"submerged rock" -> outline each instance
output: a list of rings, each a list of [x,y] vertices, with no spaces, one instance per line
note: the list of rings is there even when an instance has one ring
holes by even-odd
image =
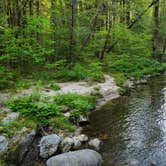
[[[47,160],[46,165],[49,166],[101,166],[102,164],[102,158],[100,154],[95,151],[88,149],[84,149],[86,150],[81,150],[70,152],[69,152],[52,157],[51,158]]]
[[[7,152],[8,148],[8,141],[6,137],[4,136],[0,136],[0,154],[3,154]]]
[[[88,145],[96,150],[100,150],[101,141],[97,138],[93,139],[88,142]]]
[[[60,137],[55,134],[51,134],[53,135],[50,135],[42,137],[41,141],[40,142],[40,156],[43,158],[47,158],[51,156],[57,152],[60,142]]]

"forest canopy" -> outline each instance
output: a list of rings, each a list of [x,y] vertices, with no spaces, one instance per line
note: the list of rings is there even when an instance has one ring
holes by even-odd
[[[0,0],[0,66],[0,90],[10,86],[16,86],[17,82],[26,77],[38,79],[57,79],[63,81],[88,79],[95,80],[101,80],[102,73],[106,72],[113,75],[118,80],[119,84],[123,84],[124,80],[129,77],[139,78],[145,75],[160,71],[165,68],[166,42],[166,0],[75,0]]]

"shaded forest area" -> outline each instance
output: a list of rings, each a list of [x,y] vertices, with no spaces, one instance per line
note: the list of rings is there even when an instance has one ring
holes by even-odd
[[[26,86],[29,82],[24,79],[40,80],[44,81],[54,79],[61,81],[80,80],[90,80],[101,81],[105,72],[115,77],[119,85],[123,85],[127,78],[134,78],[138,79],[148,74],[155,74],[166,68],[165,62],[166,48],[166,0],[73,0],[0,0],[0,65],[0,89],[4,89],[10,87],[19,87]]]

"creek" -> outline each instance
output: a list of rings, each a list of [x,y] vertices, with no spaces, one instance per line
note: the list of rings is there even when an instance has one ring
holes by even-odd
[[[101,110],[91,113],[90,118],[90,125],[84,128],[84,133],[91,137],[97,137],[103,140],[103,144],[100,151],[103,156],[104,160],[104,166],[166,166],[166,75],[156,77],[152,78],[148,81],[147,85],[142,85],[136,88],[137,89],[127,96],[122,96],[116,99],[112,100],[102,107]]]

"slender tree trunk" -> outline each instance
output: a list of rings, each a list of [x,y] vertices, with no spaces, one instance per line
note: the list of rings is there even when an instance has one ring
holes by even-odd
[[[20,26],[21,24],[21,9],[19,7],[19,0],[15,0],[16,6],[16,10],[17,22],[17,26]]]
[[[154,21],[155,25],[154,26],[153,41],[153,58],[155,58],[156,60],[157,56],[156,58],[157,54],[158,43],[159,35],[159,0],[158,1],[154,6]]]
[[[163,48],[162,55],[164,55],[166,51],[166,38],[164,41]]]
[[[36,14],[39,18],[40,12],[40,0],[36,0]],[[36,33],[36,35],[37,41],[40,42],[40,36],[39,32]],[[38,32],[39,28],[41,27],[37,26],[37,30]]]
[[[75,38],[74,30],[76,25],[75,26],[76,22],[76,16],[77,4],[77,0],[71,0],[71,14],[72,12],[71,17],[71,21],[70,30],[71,28],[70,33],[70,38],[69,53],[69,61],[73,61],[74,59],[74,52]]]
[[[33,14],[33,0],[30,0],[29,3],[29,12],[32,17]]]
[[[127,0],[126,6],[127,4],[126,15],[126,23],[129,27],[130,23],[130,0]]]
[[[55,0],[51,0],[51,24],[53,32],[52,38],[53,42],[53,47],[52,45],[53,49],[53,54],[55,55],[51,56],[52,57],[48,60],[51,62],[53,62],[56,58],[55,59],[56,51],[56,45],[57,41],[56,43],[57,38],[56,29],[56,20],[57,22],[56,16],[55,9],[56,11],[55,7],[56,8]]]
[[[3,1],[0,1],[0,16],[3,17],[4,17],[3,3]],[[0,38],[2,36],[4,32],[3,27],[3,25],[0,21]],[[0,42],[0,57],[3,53],[3,43],[1,39]]]

